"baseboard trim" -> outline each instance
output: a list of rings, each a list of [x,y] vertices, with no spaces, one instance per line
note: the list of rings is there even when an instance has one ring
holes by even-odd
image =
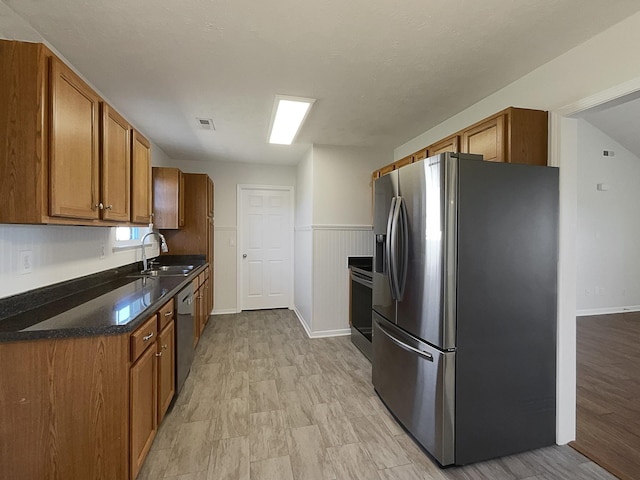
[[[609,307],[593,309],[586,309],[576,311],[576,316],[589,316],[611,314],[625,313],[636,312],[640,311],[640,305],[633,305],[635,306],[613,307]]]
[[[311,338],[326,338],[331,337],[346,336],[351,335],[351,329],[336,329],[334,330],[327,330],[315,332],[311,333]]]
[[[216,310],[214,309],[211,313],[211,315],[219,315],[234,314],[238,313],[235,308],[231,309],[226,309]]]
[[[350,328],[346,329],[327,330],[321,331],[312,332],[307,325],[298,309],[294,306],[291,310],[295,313],[305,332],[309,338],[324,338],[342,336],[346,336],[351,334]]]
[[[308,327],[301,314],[295,306],[294,305],[292,309],[306,333],[309,338],[313,338],[311,336],[311,332]]]

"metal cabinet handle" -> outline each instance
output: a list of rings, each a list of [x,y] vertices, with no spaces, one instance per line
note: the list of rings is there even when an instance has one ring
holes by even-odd
[[[247,258],[247,254],[246,253],[242,255],[243,258]]]
[[[143,341],[145,341],[145,342],[151,339],[154,335],[154,333],[153,332],[149,332],[149,334],[143,337]]]
[[[157,353],[155,355],[156,357],[160,357],[162,356],[162,352]]]
[[[173,315],[173,311],[169,311],[171,312],[167,312],[163,315],[166,317]]]
[[[107,205],[105,208],[108,210],[112,210],[113,206],[114,205]]]
[[[104,208],[104,206],[102,202],[101,202],[94,204],[94,208],[96,208],[100,210],[103,210]]]
[[[166,350],[168,348],[168,344],[164,344],[162,347],[163,350]]]

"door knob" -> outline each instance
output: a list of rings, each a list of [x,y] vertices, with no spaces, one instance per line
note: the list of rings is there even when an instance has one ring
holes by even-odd
[[[247,254],[246,253],[242,255],[243,258],[247,258]]]

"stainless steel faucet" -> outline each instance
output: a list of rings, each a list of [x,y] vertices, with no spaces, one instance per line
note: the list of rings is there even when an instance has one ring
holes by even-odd
[[[153,235],[158,236],[160,243],[160,247],[161,251],[165,253],[168,252],[168,248],[165,237],[160,233],[152,231],[144,235],[141,241],[142,255],[143,268],[143,272],[147,272],[148,268],[146,253],[145,248],[145,240],[148,236]]]

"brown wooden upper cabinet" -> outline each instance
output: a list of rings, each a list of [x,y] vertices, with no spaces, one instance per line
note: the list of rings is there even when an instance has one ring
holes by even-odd
[[[178,229],[184,226],[184,179],[182,171],[176,168],[157,167],[153,167],[152,171],[153,181],[153,204],[154,224],[157,229]]]
[[[50,161],[50,215],[55,216],[88,219],[99,219],[101,202],[99,186],[99,118],[100,98],[70,69],[56,58],[51,56],[51,112]]]
[[[102,217],[107,220],[129,222],[131,218],[130,211],[131,157],[131,146],[130,137],[131,127],[127,121],[107,104],[103,102],[102,146],[101,179]]]
[[[150,223],[152,219],[152,178],[151,155],[150,143],[147,139],[134,129],[132,136],[132,158],[131,163],[132,167],[131,198],[132,222],[144,224]]]
[[[482,154],[485,161],[492,161],[547,166],[548,138],[548,114],[544,111],[510,107],[490,117],[467,128],[461,133],[462,139],[461,151],[465,153],[475,153]]]
[[[459,135],[452,135],[428,147],[428,155],[431,156],[437,155],[441,153],[448,152],[459,153]]]
[[[428,149],[424,148],[415,153],[410,156],[411,158],[411,163],[413,163],[421,160],[426,158],[427,156],[427,150]]]
[[[184,226],[179,229],[166,229],[162,230],[171,249],[169,255],[186,255],[195,254],[206,255],[206,262],[213,263],[213,231],[214,185],[212,180],[205,174],[199,174],[183,173],[184,185],[184,193],[185,205],[189,205],[185,212]]]
[[[506,159],[506,144],[505,119],[503,115],[499,115],[474,126],[464,131],[462,135],[462,146],[461,151],[464,153],[482,154],[485,161],[504,162]]]
[[[99,225],[115,225],[132,222],[133,192],[146,192],[148,214],[141,213],[137,222],[147,223],[151,210],[151,178],[149,149],[146,140],[148,172],[137,172],[136,180],[132,180],[132,132],[128,122],[100,98],[100,96],[43,44],[0,40],[0,175],[0,196],[3,200],[3,207],[0,211],[0,223]]]
[[[482,154],[485,161],[504,162],[547,166],[548,134],[548,114],[544,111],[510,107],[464,129],[429,146],[424,149],[373,172],[374,179],[409,163],[421,160],[427,156],[432,156],[445,152]]]

